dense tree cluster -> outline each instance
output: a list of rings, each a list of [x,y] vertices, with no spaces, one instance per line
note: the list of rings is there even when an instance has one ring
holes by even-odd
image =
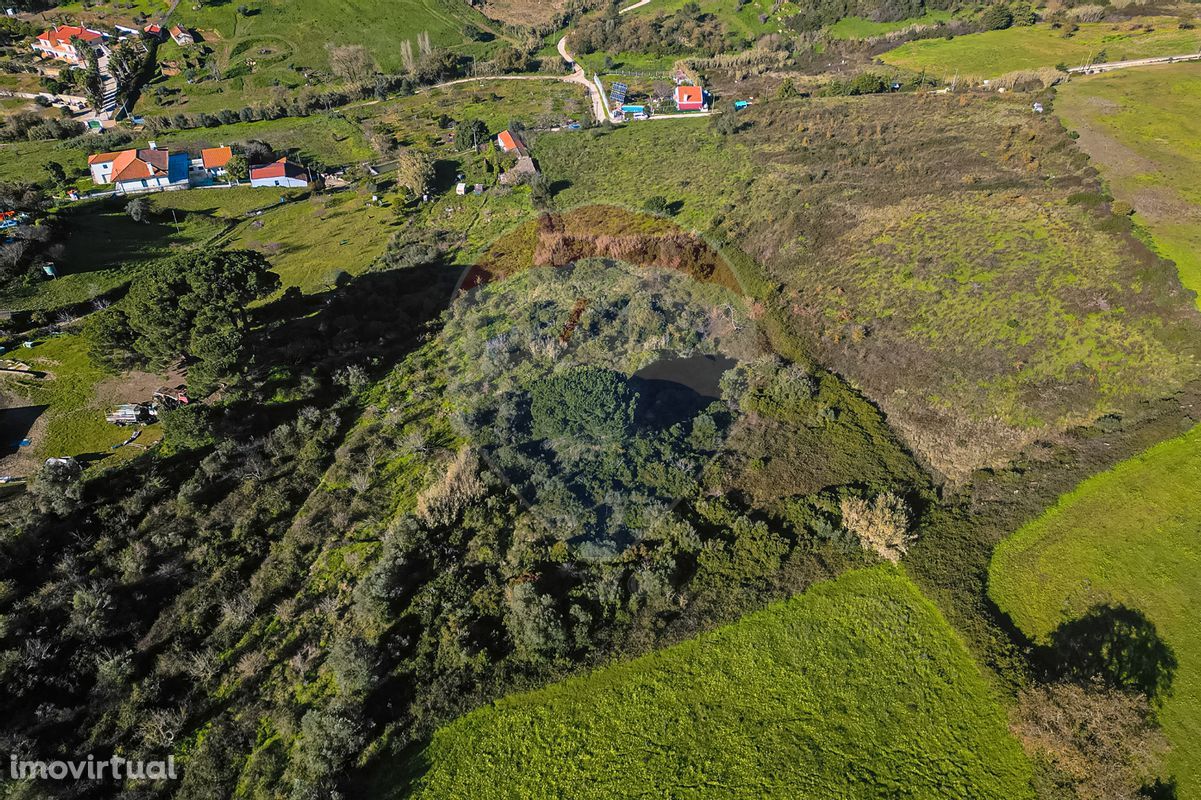
[[[612,53],[639,52],[663,55],[694,53],[712,56],[727,50],[738,49],[746,44],[724,30],[724,26],[712,15],[703,13],[696,2],[686,4],[673,14],[648,17],[631,14],[621,16],[613,5],[603,15],[582,20],[572,34],[572,44],[582,53],[608,52]]]
[[[216,253],[190,253],[168,261],[138,278],[125,301],[89,318],[86,331],[94,361],[116,371],[134,366],[161,369],[179,362],[186,363],[193,391],[202,394],[241,370],[248,327],[248,307],[251,302],[273,292],[278,286],[278,278],[261,255],[251,251],[228,251]]]

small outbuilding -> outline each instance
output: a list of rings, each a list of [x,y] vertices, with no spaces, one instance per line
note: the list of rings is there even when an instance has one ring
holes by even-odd
[[[170,34],[173,40],[177,45],[184,46],[195,44],[195,36],[191,31],[178,25],[175,25],[170,28]]]

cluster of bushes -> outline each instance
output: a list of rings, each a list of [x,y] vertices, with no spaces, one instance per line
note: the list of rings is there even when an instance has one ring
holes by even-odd
[[[187,366],[189,383],[194,393],[204,396],[220,383],[243,372],[245,341],[248,331],[248,304],[278,289],[279,279],[261,255],[251,251],[228,251],[212,254],[198,252],[178,257],[137,277],[125,301],[90,317],[85,328],[93,362],[117,373],[135,367],[161,370],[181,363]],[[130,215],[136,217],[143,212],[131,207]]]
[[[304,90],[288,98],[258,106],[249,106],[237,111],[225,109],[215,113],[183,114],[147,118],[147,124],[156,131],[214,127],[229,124],[309,116],[367,98],[382,98],[394,93],[409,94],[417,87],[444,81],[463,74],[463,62],[456,54],[444,50],[435,50],[422,59],[413,75],[377,75],[370,81],[322,91]]]
[[[691,1],[670,16],[662,14],[652,17],[619,14],[616,6],[612,6],[601,16],[582,21],[572,33],[572,44],[582,53],[608,52],[612,53],[637,52],[664,55],[691,53],[712,56],[727,50],[741,50],[747,43],[728,34],[719,20],[711,14],[703,13],[697,3]]]
[[[0,141],[31,141],[49,139],[69,139],[81,136],[86,130],[84,125],[71,119],[44,117],[30,112],[20,112],[6,117],[0,131]]]

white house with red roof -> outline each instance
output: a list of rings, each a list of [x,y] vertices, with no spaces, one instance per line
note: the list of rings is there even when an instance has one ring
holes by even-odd
[[[306,187],[309,183],[309,174],[304,168],[288,161],[285,156],[270,164],[253,167],[249,173],[251,187]]]
[[[165,149],[159,149],[152,142],[150,148],[95,154],[88,158],[89,169],[94,183],[101,185],[112,185],[118,193],[132,193],[189,187],[189,158],[186,152],[173,153]]]
[[[191,31],[178,25],[174,25],[169,30],[171,36],[173,40],[177,45],[184,46],[195,44],[195,37]]]
[[[103,52],[106,37],[104,33],[79,26],[61,25],[39,34],[32,44],[33,50],[43,57],[62,61],[75,65],[84,63],[85,53],[75,45],[77,41],[99,53]]]
[[[672,95],[678,111],[699,111],[706,110],[707,103],[703,87],[682,85],[676,87]]]

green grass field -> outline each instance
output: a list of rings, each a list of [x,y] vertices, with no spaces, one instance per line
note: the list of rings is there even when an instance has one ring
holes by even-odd
[[[990,570],[990,594],[1026,633],[1042,638],[1060,624],[1099,602],[1118,602],[1140,610],[1150,618],[1179,661],[1172,692],[1161,710],[1162,725],[1174,748],[1167,765],[1178,779],[1181,800],[1201,797],[1201,630],[1195,604],[1201,593],[1201,427],[1184,436],[1165,442],[1081,484],[1041,517],[1021,529],[997,548]]]
[[[46,406],[43,417],[30,435],[34,455],[39,459],[55,456],[114,455],[119,458],[133,457],[158,436],[157,426],[139,442],[139,447],[111,451],[111,446],[126,439],[132,430],[109,424],[104,417],[110,406],[95,396],[97,387],[106,377],[88,358],[86,341],[81,336],[72,334],[42,340],[30,349],[21,348],[6,355],[47,373],[47,377],[39,380],[4,377],[0,387],[20,397],[27,405]],[[150,397],[121,397],[122,401],[146,400]]]
[[[648,656],[532,692],[509,697],[462,717],[441,730],[409,766],[423,773],[412,796],[420,798],[524,798],[711,797],[796,798],[962,797],[1015,799],[1030,796],[1030,768],[977,667],[940,614],[899,571],[882,567],[847,574],[721,629]]]
[[[1195,292],[1201,292],[1201,71],[1201,64],[1187,63],[1116,72],[1073,80],[1059,90],[1054,108],[1068,127],[1081,133],[1079,142],[1105,177],[1114,196],[1133,205],[1136,221],[1152,234],[1156,248],[1177,265],[1183,284]]]
[[[390,235],[395,216],[394,208],[374,205],[368,202],[369,197],[357,192],[343,192],[335,195],[318,197],[281,206],[253,219],[242,222],[230,238],[222,243],[225,247],[254,249],[266,255],[284,287],[297,286],[307,293],[331,287],[333,274],[340,271],[353,275],[361,273],[371,266],[382,253]]]
[[[994,78],[1010,72],[1056,66],[1061,63],[1074,66],[1094,61],[1116,61],[1136,58],[1194,53],[1201,45],[1201,30],[1180,30],[1175,19],[1158,17],[1120,23],[1084,23],[1071,38],[1045,24],[1012,27],[1008,29],[960,36],[950,39],[926,39],[906,43],[880,56],[886,64],[950,79],[957,74],[962,78]],[[1154,30],[1146,31],[1142,25],[1150,25]]]
[[[864,39],[904,29],[913,25],[929,25],[950,20],[953,15],[951,11],[932,10],[922,16],[895,21],[880,22],[860,17],[845,17],[827,29],[828,33],[835,39]]]
[[[301,67],[327,69],[326,44],[364,44],[386,72],[401,69],[400,41],[411,40],[416,53],[416,37],[427,30],[434,47],[451,47],[466,53],[483,54],[490,45],[470,42],[463,34],[466,25],[492,31],[496,26],[465,3],[448,0],[307,0],[303,4],[286,0],[262,0],[250,5],[254,12],[244,17],[237,12],[237,3],[179,4],[169,21],[199,30],[206,45],[225,57],[242,42],[263,36],[282,42],[291,51],[286,63]],[[110,2],[70,3],[57,7],[60,12],[106,23],[128,21],[137,11],[158,17],[169,7],[165,0],[133,0]]]

